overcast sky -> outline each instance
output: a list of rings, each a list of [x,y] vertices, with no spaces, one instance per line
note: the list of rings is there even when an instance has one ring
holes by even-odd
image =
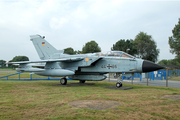
[[[130,0],[74,0],[7,0],[0,0],[0,58],[7,61],[11,60],[15,56],[23,55],[27,56],[32,60],[39,60],[37,53],[30,39],[29,35],[39,34],[46,37],[45,39],[49,42],[56,48],[60,50],[71,46],[75,50],[82,50],[83,45],[91,40],[95,40],[99,45],[103,51],[109,51],[116,42],[121,39],[134,39],[137,34],[141,31],[146,33],[151,36],[155,40],[157,44],[157,48],[161,50],[158,59],[159,61],[163,59],[172,59],[175,57],[169,52],[170,48],[168,42],[168,37],[172,35],[172,30],[178,22],[178,18],[180,18],[180,1],[162,1]]]

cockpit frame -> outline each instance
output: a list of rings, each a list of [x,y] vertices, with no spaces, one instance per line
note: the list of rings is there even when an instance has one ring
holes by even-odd
[[[122,51],[110,51],[106,52],[102,53],[104,52],[93,53],[96,55],[94,56],[104,56],[117,57],[131,58],[135,58],[135,57],[129,54]]]

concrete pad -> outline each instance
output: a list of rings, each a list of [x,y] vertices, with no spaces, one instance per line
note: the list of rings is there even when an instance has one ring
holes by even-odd
[[[133,87],[123,87],[123,86],[119,88],[118,88],[115,86],[111,86],[109,87],[105,87],[105,88],[118,90],[124,90],[133,89]]]
[[[81,100],[77,101],[74,101],[69,103],[70,106],[77,108],[89,109],[100,110],[105,110],[111,108],[115,108],[113,107],[119,106],[121,105],[119,101],[114,101],[100,100]]]

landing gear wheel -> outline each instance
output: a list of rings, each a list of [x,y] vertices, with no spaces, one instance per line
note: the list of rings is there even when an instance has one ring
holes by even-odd
[[[60,82],[62,86],[63,85],[66,85],[67,83],[67,79],[65,78],[61,78]]]
[[[122,83],[121,82],[117,82],[116,85],[117,89],[118,88],[122,87]]]
[[[79,83],[85,83],[85,80],[80,80]]]

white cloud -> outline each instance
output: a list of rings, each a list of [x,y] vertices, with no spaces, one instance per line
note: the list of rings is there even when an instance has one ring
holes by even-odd
[[[95,40],[104,51],[110,50],[113,44],[120,39],[134,39],[137,34],[141,31],[146,32],[153,37],[157,44],[160,49],[160,54],[159,59],[172,59],[173,55],[169,52],[168,42],[168,37],[172,35],[172,30],[178,20],[179,16],[180,7],[179,6],[180,1],[140,1],[118,0],[86,0],[81,1],[77,0],[59,0],[38,0],[40,1],[32,0],[14,0],[16,1],[10,0],[0,0],[0,17],[1,15],[0,24],[0,38],[1,36],[0,45],[0,59],[10,60],[13,57],[19,54],[29,56],[33,60],[38,60],[37,54],[32,44],[29,39],[29,35],[36,34],[45,35],[47,40],[58,49],[63,49],[68,47],[72,47],[76,50],[81,50],[85,43],[91,40]],[[2,53],[1,51],[6,51],[7,54]],[[20,45],[20,47],[16,47]]]
[[[61,29],[61,26],[62,28],[64,24],[68,22],[68,20],[64,18],[58,18],[60,19],[56,18],[52,18],[50,22],[50,25],[51,29]]]

